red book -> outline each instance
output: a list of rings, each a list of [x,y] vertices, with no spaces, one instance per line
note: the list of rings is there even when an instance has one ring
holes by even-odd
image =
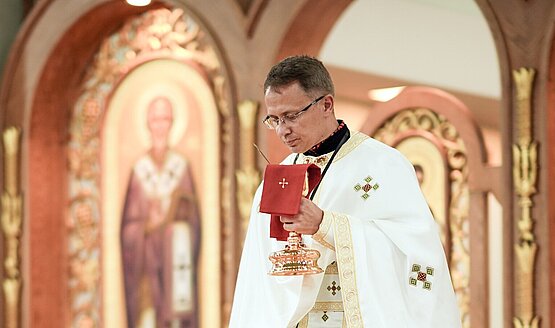
[[[260,212],[271,214],[270,237],[280,240],[287,240],[289,232],[284,229],[282,224],[279,219],[280,216],[293,216],[298,213],[300,205],[301,197],[308,197],[319,181],[321,177],[320,167],[312,164],[278,165],[268,164],[264,174],[264,181],[260,207]]]

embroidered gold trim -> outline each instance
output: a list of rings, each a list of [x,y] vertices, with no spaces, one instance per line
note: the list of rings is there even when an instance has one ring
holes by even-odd
[[[308,328],[309,316],[309,314],[306,314],[301,320],[298,324],[297,327],[298,328]]]
[[[323,168],[326,166],[329,159],[327,154],[317,157],[309,156],[305,156],[303,153],[303,157],[302,162],[304,162],[306,164],[315,164],[322,169]]]
[[[350,137],[347,141],[340,149],[335,158],[333,162],[335,162],[339,160],[348,154],[357,147],[363,142],[369,138],[369,136],[357,131],[352,131],[352,133]]]
[[[339,274],[337,264],[337,262],[333,261],[335,262],[333,262],[327,266],[326,271],[325,269],[325,274]]]
[[[325,236],[327,236],[331,226],[332,220],[329,213],[330,212],[324,211],[323,218],[318,231],[314,234],[312,238],[323,246],[335,251],[335,247],[331,244],[325,240]]]
[[[348,154],[357,147],[363,142],[370,137],[360,132],[356,131],[352,131],[350,138],[346,142],[340,149],[333,161],[334,163],[342,158]],[[314,163],[315,164],[322,168],[327,164],[328,159],[326,154],[319,157],[307,156],[301,153],[300,156],[300,163],[310,164]]]
[[[342,298],[346,320],[348,327],[353,328],[363,327],[356,282],[356,272],[353,245],[351,231],[347,216],[336,213],[332,213],[334,224],[334,233],[338,268],[340,279],[340,283],[342,287]]]
[[[335,247],[333,245],[329,243],[325,240],[321,238],[312,238],[315,240],[325,247],[334,251],[335,251]]]
[[[343,307],[343,303],[341,302],[316,302],[312,309],[311,308],[311,312],[318,311],[328,311],[343,312],[344,308]]]

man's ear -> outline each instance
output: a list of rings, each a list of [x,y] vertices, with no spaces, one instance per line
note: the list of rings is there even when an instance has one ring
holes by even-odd
[[[328,95],[323,99],[324,105],[324,112],[329,114],[333,114],[334,108],[334,98],[332,95]]]

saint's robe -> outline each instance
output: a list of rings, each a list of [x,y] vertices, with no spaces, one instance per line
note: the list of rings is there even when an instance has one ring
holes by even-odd
[[[169,327],[176,324],[180,327],[198,327],[197,310],[196,274],[200,240],[200,223],[192,177],[187,161],[181,154],[169,151],[161,168],[157,167],[149,155],[143,156],[135,165],[129,181],[122,218],[121,237],[125,295],[128,327],[133,328],[140,326],[146,309],[153,309],[157,328]],[[161,222],[153,223],[153,207],[157,207],[164,218]]]

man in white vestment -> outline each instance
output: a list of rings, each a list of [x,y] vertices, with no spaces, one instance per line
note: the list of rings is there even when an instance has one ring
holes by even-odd
[[[295,56],[284,59],[270,70],[264,85],[267,114],[264,123],[275,132],[292,153],[281,164],[297,164],[314,163],[322,169],[322,179],[310,199],[302,198],[299,213],[293,217],[280,217],[284,230],[302,233],[305,245],[320,252],[319,266],[325,269],[325,273],[309,275],[273,276],[268,274],[272,267],[268,257],[270,253],[284,249],[286,242],[270,238],[270,214],[259,213],[262,185],[255,195],[239,270],[229,328],[343,327],[402,328],[456,328],[461,326],[456,299],[438,229],[419,187],[413,167],[398,151],[359,132],[350,131],[344,122],[334,117],[334,88],[329,73],[319,60],[306,56]]]

